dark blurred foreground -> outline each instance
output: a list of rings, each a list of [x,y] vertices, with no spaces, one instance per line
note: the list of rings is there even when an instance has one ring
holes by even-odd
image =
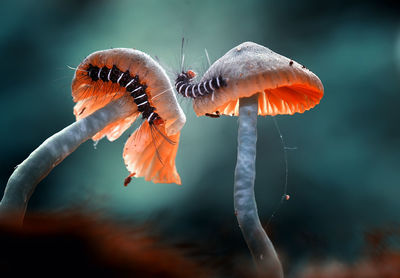
[[[43,277],[65,275],[74,276],[141,277],[256,277],[251,264],[234,257],[221,259],[204,256],[201,250],[208,247],[197,247],[188,243],[172,244],[160,236],[160,232],[152,224],[132,225],[116,223],[96,217],[74,213],[53,214],[39,214],[28,216],[22,228],[9,225],[3,223],[0,227],[0,238],[1,254],[0,261],[1,277],[19,277],[23,275],[39,275]],[[366,236],[366,242],[364,256],[351,264],[342,263],[338,261],[310,262],[305,263],[286,277],[317,278],[340,278],[367,277],[396,278],[400,277],[400,251],[390,250],[388,242],[400,237],[400,228],[369,232]]]
[[[124,227],[115,223],[96,220],[95,218],[77,214],[67,214],[61,215],[51,214],[32,216],[26,219],[24,227],[20,228],[10,225],[2,225],[0,232],[0,243],[2,247],[0,263],[1,277],[19,277],[27,275],[51,277],[62,275],[63,276],[82,277],[86,276],[91,277],[104,276],[113,277],[206,277],[206,271],[194,262],[184,257],[180,250],[168,246],[155,237],[148,236],[144,227]]]

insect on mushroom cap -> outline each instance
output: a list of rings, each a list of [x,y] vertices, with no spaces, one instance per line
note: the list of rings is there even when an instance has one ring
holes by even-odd
[[[312,108],[319,103],[324,91],[323,86],[319,78],[313,73],[300,64],[273,51],[265,47],[252,42],[245,42],[233,48],[215,62],[207,71],[199,82],[203,82],[216,76],[220,76],[225,79],[227,85],[219,89],[212,94],[197,98],[193,102],[194,111],[199,116],[218,111],[222,114],[239,116],[239,99],[243,97],[249,97],[258,93],[258,115],[269,115],[301,113]]]
[[[116,139],[141,115],[143,120],[141,124],[128,139],[124,148],[123,157],[127,168],[131,175],[126,179],[124,185],[128,184],[132,176],[143,177],[156,183],[173,183],[182,184],[175,165],[175,159],[178,147],[180,131],[186,120],[185,116],[178,103],[168,76],[158,63],[148,55],[138,50],[121,48],[93,52],[77,67],[72,84],[72,95],[75,102],[74,113],[78,120],[85,118],[114,100],[118,100],[119,108],[118,115],[106,126],[92,137],[93,140],[99,140],[105,136],[111,141]]]
[[[92,84],[88,78],[86,70],[89,64],[104,66],[111,68],[116,64],[122,72],[128,70],[133,75],[138,75],[140,79],[147,87],[149,98],[154,106],[157,107],[157,112],[164,121],[167,135],[177,134],[186,122],[186,118],[181,108],[178,104],[172,85],[164,69],[153,59],[147,54],[141,51],[129,48],[114,48],[95,52],[89,55],[77,68],[72,84],[72,89],[74,101],[79,103],[74,109],[77,119],[83,118],[99,108],[103,107],[120,96],[127,98],[126,107],[133,101],[127,95],[117,93],[121,90],[125,94],[125,88],[120,88],[119,84],[111,84],[106,88],[101,84],[98,88]],[[88,107],[80,116],[78,111],[83,107]],[[105,96],[97,96],[101,91]],[[90,97],[96,93],[97,95],[94,99]]]

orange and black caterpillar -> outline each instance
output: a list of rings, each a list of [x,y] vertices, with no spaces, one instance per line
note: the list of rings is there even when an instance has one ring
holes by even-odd
[[[183,70],[177,77],[175,81],[175,87],[178,93],[179,93],[185,97],[197,98],[198,97],[214,93],[214,91],[222,87],[227,86],[226,80],[222,76],[218,75],[218,76],[208,80],[198,83],[191,83],[196,74],[193,71],[189,70],[185,72]]]
[[[175,160],[179,143],[180,131],[187,119],[178,103],[169,79],[162,67],[147,54],[134,49],[118,48],[94,52],[84,59],[76,69],[72,83],[72,96],[75,103],[74,112],[77,120],[83,119],[113,101],[119,100],[121,110],[126,112],[111,121],[107,126],[93,136],[92,140],[96,141],[106,136],[110,141],[114,141],[126,131],[139,116],[145,119],[131,135],[125,145],[123,153],[124,162],[130,174],[124,183],[127,184],[132,177],[143,177],[156,183],[173,183],[182,184],[176,169]]]
[[[161,123],[162,121],[161,117],[155,112],[155,108],[151,106],[148,100],[148,95],[146,92],[147,85],[141,83],[138,75],[132,76],[128,70],[124,72],[114,65],[110,68],[104,66],[100,68],[89,63],[89,67],[87,69],[88,76],[94,81],[103,80],[101,81],[108,82],[117,83],[128,91],[133,98],[133,100],[137,106],[138,111],[142,113],[142,117],[147,120],[150,125]]]

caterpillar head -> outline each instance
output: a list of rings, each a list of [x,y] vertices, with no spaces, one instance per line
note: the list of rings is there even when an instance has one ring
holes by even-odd
[[[183,71],[179,74],[178,75],[175,81],[175,84],[179,83],[177,82],[181,82],[185,83],[189,82],[193,79],[195,78],[196,74],[194,71],[190,70],[189,70],[185,72]]]

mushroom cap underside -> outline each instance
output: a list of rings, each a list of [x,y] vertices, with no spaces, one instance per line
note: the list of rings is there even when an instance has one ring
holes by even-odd
[[[216,76],[220,76],[225,79],[227,86],[219,88],[212,94],[196,98],[193,103],[194,110],[198,116],[204,115],[207,113],[213,113],[217,111],[221,114],[239,116],[239,99],[243,97],[249,97],[258,93],[258,115],[269,115],[301,113],[312,108],[319,103],[324,91],[323,86],[319,78],[313,73],[302,65],[263,46],[250,42],[245,42],[229,51],[209,68],[202,78],[200,82],[208,80]]]
[[[86,70],[90,63],[95,66],[101,67],[105,66],[111,68],[115,65],[122,71],[129,70],[132,76],[138,75],[141,83],[146,84],[149,100],[156,109],[156,111],[165,122],[166,131],[167,135],[178,133],[184,125],[186,118],[181,108],[178,103],[171,83],[164,69],[153,59],[147,54],[138,50],[126,48],[114,48],[95,52],[89,55],[77,68],[72,84],[72,94],[75,102],[81,106],[85,102],[86,111],[80,116],[87,116],[89,111],[92,112],[103,107],[113,100],[122,97],[130,96],[124,87],[120,87],[119,84],[108,82],[109,83],[93,82],[88,76]],[[133,109],[132,114],[137,113],[135,104],[130,99]]]

